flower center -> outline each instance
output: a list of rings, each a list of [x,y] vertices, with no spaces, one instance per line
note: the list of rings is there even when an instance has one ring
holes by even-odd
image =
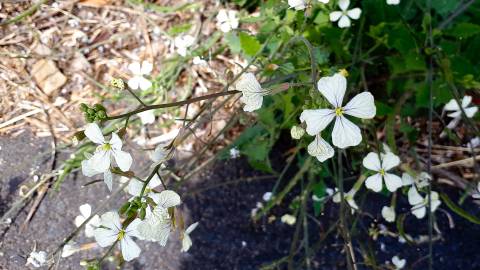
[[[385,170],[384,169],[380,169],[379,174],[383,176],[385,175]]]
[[[118,240],[122,240],[125,235],[125,231],[124,230],[120,230],[118,234]]]
[[[102,150],[107,151],[111,150],[112,146],[108,143],[106,143],[102,145]]]
[[[342,116],[344,112],[344,111],[342,107],[338,107],[340,108],[336,108],[335,111],[336,116]]]

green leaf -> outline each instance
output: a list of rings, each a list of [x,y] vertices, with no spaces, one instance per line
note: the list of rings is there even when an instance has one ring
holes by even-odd
[[[240,42],[241,47],[244,53],[249,56],[253,56],[260,50],[261,46],[261,45],[257,39],[253,36],[251,36],[243,32],[240,32],[239,36]]]
[[[240,53],[241,49],[240,40],[238,36],[233,32],[226,33],[224,39],[232,52],[233,53],[237,54]]]
[[[447,30],[445,34],[455,37],[460,38],[467,38],[476,35],[480,33],[480,27],[479,25],[465,22],[462,22],[457,24],[451,29]]]
[[[475,224],[479,224],[480,226],[480,220],[478,217],[474,216],[467,212],[463,209],[458,206],[453,202],[450,199],[447,194],[442,193],[441,192],[440,197],[449,208],[454,212],[460,216],[471,222]]]
[[[433,0],[435,1],[431,1],[432,8],[438,13],[443,16],[444,16],[451,12],[455,9],[457,5],[460,1],[456,0]]]
[[[190,29],[192,25],[188,23],[183,24],[177,25],[176,25],[172,27],[168,30],[168,33],[172,36],[176,36],[182,33],[186,32]]]

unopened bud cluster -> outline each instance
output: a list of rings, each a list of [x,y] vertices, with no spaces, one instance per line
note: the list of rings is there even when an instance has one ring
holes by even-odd
[[[85,103],[81,103],[80,105],[80,109],[83,113],[84,111],[85,120],[90,123],[95,122],[97,122],[103,120],[107,118],[106,109],[100,104],[96,104],[92,107],[90,107],[86,104]]]

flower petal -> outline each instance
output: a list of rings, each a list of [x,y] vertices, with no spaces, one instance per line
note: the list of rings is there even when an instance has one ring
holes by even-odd
[[[143,75],[149,75],[153,69],[153,64],[147,61],[143,61],[141,65],[141,68],[140,73]]]
[[[125,261],[130,261],[136,258],[140,255],[141,250],[138,246],[132,239],[129,235],[125,235],[124,236],[120,241],[122,255]]]
[[[143,77],[138,77],[139,88],[144,91],[149,89],[152,85],[151,81]]]
[[[300,120],[302,122],[306,122],[307,127],[306,128],[307,133],[312,136],[316,135],[326,128],[333,119],[335,115],[333,110],[329,109],[320,109],[316,110],[305,110],[301,113]]]
[[[121,225],[120,218],[117,212],[110,211],[103,214],[100,218],[101,219],[100,224],[105,227],[109,228],[117,232],[121,230],[122,226]]]
[[[407,173],[403,173],[402,176],[402,185],[405,186],[413,185],[415,182],[414,178],[409,174]]]
[[[90,159],[86,160],[84,160],[81,162],[82,168],[82,174],[88,177],[91,177],[102,172],[97,171],[94,167]]]
[[[419,219],[421,219],[425,217],[426,213],[426,207],[423,205],[418,205],[411,208],[412,215],[413,214]]]
[[[136,218],[129,224],[125,230],[126,235],[133,237],[138,237],[138,229],[137,231],[139,224],[143,221],[138,218]]]
[[[382,189],[382,176],[378,173],[376,174],[371,176],[367,178],[365,182],[365,186],[369,189],[375,192],[380,192]]]
[[[139,62],[134,62],[130,64],[129,64],[127,68],[132,72],[132,74],[136,75],[140,75],[141,73],[141,67]]]
[[[367,154],[363,160],[363,166],[366,168],[377,172],[380,171],[381,167],[380,163],[379,154],[374,152],[371,152]]]
[[[359,144],[362,140],[362,136],[359,127],[343,116],[338,116],[336,119],[332,134],[332,143],[336,146],[343,149],[351,146],[355,146]]]
[[[329,14],[330,21],[334,22],[339,20],[342,15],[342,12],[340,11],[334,11]]]
[[[341,107],[347,86],[347,82],[345,77],[338,73],[337,73],[332,76],[327,77],[323,77],[318,81],[317,88],[328,101],[332,105],[336,108]]]
[[[245,105],[243,109],[247,112],[252,112],[261,108],[263,101],[263,96],[261,95],[257,95],[251,94],[247,96],[243,95],[240,99]]]
[[[478,107],[474,106],[476,107],[472,107],[466,108],[464,109],[465,113],[468,118],[472,118],[476,113],[478,111]]]
[[[157,187],[161,185],[162,183],[158,175],[156,174],[155,174],[150,181],[148,185],[148,187],[152,189]]]
[[[89,161],[91,163],[90,166],[92,166],[93,170],[95,170],[100,173],[109,170],[111,161],[111,156],[110,151],[106,151],[101,150],[97,151],[96,151]]]
[[[111,191],[112,191],[113,180],[113,176],[110,170],[108,170],[104,172],[104,181],[107,186],[110,192]]]
[[[131,78],[130,78],[127,83],[129,87],[129,88],[134,90],[139,89],[140,82],[140,78],[143,78],[140,76],[135,76]]]
[[[339,21],[338,22],[338,26],[341,28],[347,28],[351,26],[351,21],[349,17],[345,15],[342,15]]]
[[[81,213],[83,217],[88,218],[91,214],[91,207],[87,202],[86,204],[82,204],[79,208],[80,212]]]
[[[361,12],[362,12],[360,8],[354,8],[350,10],[347,13],[348,16],[352,19],[356,20],[360,18],[361,14]]]
[[[136,179],[131,178],[130,182],[127,187],[127,191],[130,195],[135,196],[139,196],[143,187],[143,183]]]
[[[111,245],[117,240],[118,236],[118,232],[113,230],[100,227],[96,229],[95,229],[93,234],[94,234],[95,241],[97,242],[99,246],[104,247],[110,246]]]
[[[444,106],[444,110],[449,111],[456,111],[460,110],[460,108],[456,100],[454,99],[452,99]]]
[[[386,171],[388,171],[393,168],[399,165],[400,164],[400,160],[398,156],[397,156],[391,152],[390,152],[386,154],[381,154],[382,162],[382,168]]]
[[[408,201],[410,205],[418,205],[422,203],[423,201],[423,197],[418,193],[417,189],[413,186],[409,189],[408,194]]]
[[[386,173],[385,172],[384,178],[386,187],[390,192],[394,192],[399,188],[402,186],[402,179],[398,176],[394,174]]]
[[[384,206],[382,209],[381,213],[383,218],[388,222],[390,222],[390,223],[395,221],[395,211],[393,207]]]
[[[175,192],[171,190],[165,190],[161,192],[158,199],[160,200],[157,202],[157,206],[160,206],[164,208],[168,208],[176,206],[182,203],[179,195]]]
[[[350,0],[339,0],[338,3],[339,6],[341,10],[345,11],[346,10],[347,10],[350,4]]]
[[[117,134],[118,133],[112,133],[111,140],[110,138],[109,144],[110,144],[112,149],[117,150],[121,150],[123,144],[120,138]]]
[[[192,245],[192,241],[189,235],[185,233],[183,237],[182,242],[181,252],[186,252],[190,249]]]
[[[126,152],[119,150],[113,150],[112,153],[114,157],[117,164],[122,171],[128,171],[130,168],[133,161],[133,160],[130,154]]]
[[[105,140],[101,130],[97,124],[95,123],[90,123],[88,124],[87,124],[84,132],[85,136],[91,140],[93,142],[97,144],[104,144],[105,142]]]
[[[84,216],[80,215],[78,217],[77,215],[74,221],[74,223],[76,227],[80,227],[80,225],[87,219]]]
[[[472,96],[466,96],[468,95],[464,96],[462,100],[462,104],[461,104],[463,108],[465,108],[470,104],[472,100]]]
[[[194,222],[196,223],[191,224],[185,231],[186,234],[190,234],[193,230],[195,230],[198,225],[198,222]]]
[[[141,121],[143,125],[152,124],[155,122],[155,115],[153,111],[154,110],[149,110],[137,114],[141,120]]]
[[[364,92],[359,94],[354,97],[345,105],[344,110],[346,114],[360,118],[365,119],[370,119],[374,117],[376,113],[376,109],[373,95],[369,92]]]
[[[334,150],[330,144],[323,139],[320,135],[316,135],[314,141],[311,142],[308,146],[307,150],[309,154],[317,158],[320,162],[324,162],[326,160],[334,156]]]

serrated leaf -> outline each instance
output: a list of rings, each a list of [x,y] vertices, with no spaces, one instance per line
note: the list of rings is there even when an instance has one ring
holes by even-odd
[[[253,56],[258,52],[261,47],[261,46],[258,40],[253,36],[251,36],[243,32],[240,32],[239,36],[240,42],[241,47],[244,53],[249,56]]]

